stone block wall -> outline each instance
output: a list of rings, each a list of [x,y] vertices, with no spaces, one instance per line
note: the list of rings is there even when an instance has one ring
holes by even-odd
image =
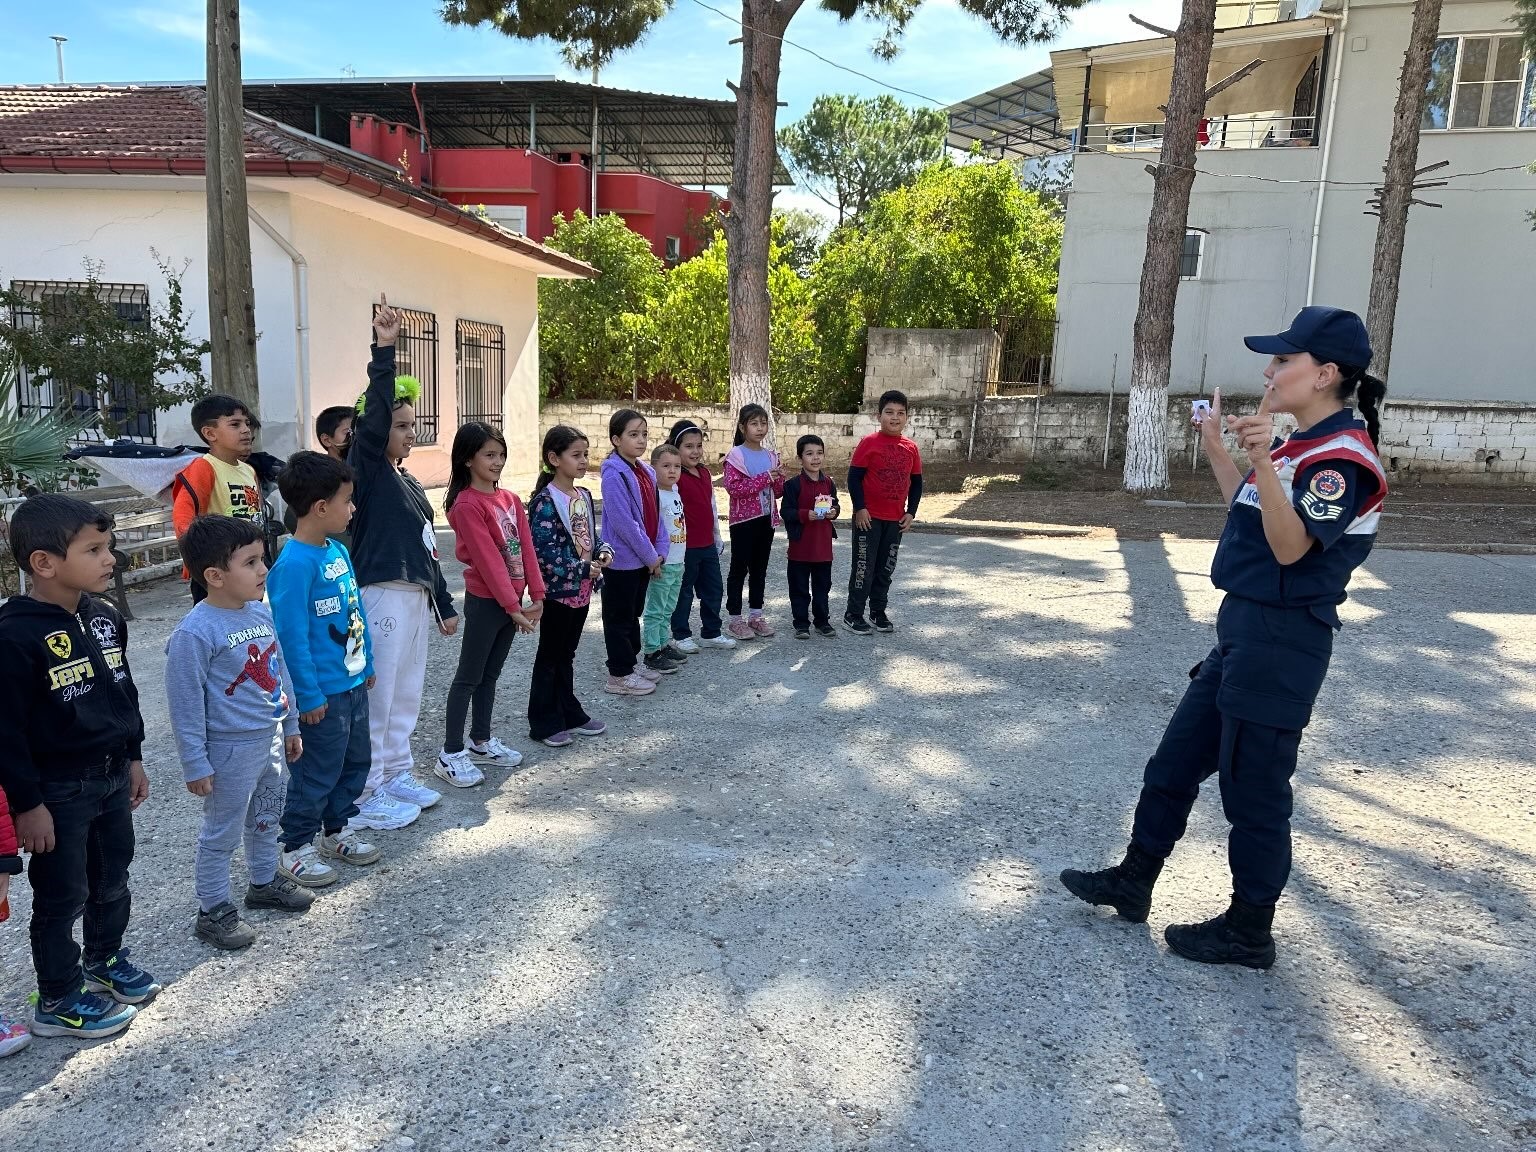
[[[974,460],[1002,464],[1037,460],[1101,467],[1107,430],[1111,461],[1124,459],[1128,397],[1116,394],[1111,415],[1108,395],[1075,393],[1032,398],[970,398],[962,403],[912,400],[908,431],[930,463],[964,463],[968,457],[974,420]],[[1388,404],[1383,414],[1382,456],[1389,473],[1419,475],[1437,480],[1487,484],[1536,482],[1536,406],[1404,401]],[[781,451],[791,459],[798,436],[814,432],[826,442],[828,463],[835,469],[845,468],[859,439],[877,428],[872,411],[855,414],[781,413],[776,436]],[[714,469],[731,446],[733,414],[726,407],[643,401],[639,406],[650,422],[653,443],[659,443],[675,420],[686,417],[706,428],[706,460]],[[555,423],[575,424],[592,438],[594,461],[608,454],[607,422],[615,403],[545,404],[539,432]],[[1188,463],[1197,437],[1189,421],[1190,396],[1170,396],[1167,421],[1170,456],[1175,465]],[[1257,396],[1228,398],[1226,412],[1245,415],[1256,408]]]
[[[882,392],[893,389],[905,392],[910,402],[973,403],[999,352],[999,336],[991,330],[872,329],[868,329],[864,387],[865,406],[872,409]]]

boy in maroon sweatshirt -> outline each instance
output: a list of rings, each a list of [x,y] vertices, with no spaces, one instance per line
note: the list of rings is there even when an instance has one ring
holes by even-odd
[[[787,569],[795,639],[809,639],[812,617],[817,632],[828,639],[837,637],[829,618],[829,598],[832,564],[832,542],[836,535],[834,524],[840,513],[837,488],[830,476],[821,470],[825,452],[824,442],[815,435],[801,436],[795,449],[803,470],[785,483],[780,510],[789,540]]]

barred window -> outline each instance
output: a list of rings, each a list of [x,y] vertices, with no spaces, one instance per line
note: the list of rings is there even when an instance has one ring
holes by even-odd
[[[502,326],[473,320],[459,319],[456,324],[456,346],[458,418],[460,423],[482,422],[501,430],[504,417],[503,399],[505,384],[504,330]]]
[[[395,306],[401,320],[401,328],[396,344],[396,374],[413,376],[421,382],[421,395],[415,407],[418,444],[437,444],[439,436],[438,323],[434,313]]]
[[[1180,255],[1180,279],[1185,280],[1198,280],[1201,274],[1206,234],[1202,231],[1191,229],[1185,235]]]
[[[44,413],[64,405],[82,413],[100,412],[104,425],[90,431],[81,439],[100,440],[109,434],[147,443],[156,442],[157,416],[151,388],[124,377],[113,377],[104,382],[98,380],[67,382],[55,379],[39,380],[20,367],[16,394],[19,414]],[[12,305],[10,320],[16,328],[36,328],[51,315],[66,314],[74,301],[91,286],[85,281],[17,281],[11,281],[11,290],[26,299]],[[149,298],[146,284],[98,283],[95,290],[101,302],[111,306],[119,318],[135,328],[148,326]]]

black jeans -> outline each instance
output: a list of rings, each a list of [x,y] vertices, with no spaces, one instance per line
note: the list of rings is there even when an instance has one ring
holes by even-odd
[[[604,573],[601,611],[609,675],[617,677],[627,676],[635,670],[642,648],[640,618],[642,614],[649,581],[649,569],[641,568],[632,570],[611,569]]]
[[[53,819],[56,843],[53,851],[31,855],[28,877],[34,893],[30,936],[41,1001],[50,1003],[81,989],[81,949],[74,939],[73,924],[84,913],[84,957],[87,963],[103,962],[120,950],[130,915],[129,868],[135,848],[127,758],[123,756],[95,763],[74,780],[41,783],[43,801]]]
[[[794,628],[808,629],[812,614],[817,627],[829,627],[829,597],[832,573],[832,561],[816,562],[789,560],[787,564],[790,601]]]
[[[466,592],[462,626],[463,638],[457,669],[447,695],[444,752],[455,753],[463,750],[466,712],[471,713],[470,738],[479,744],[490,738],[491,717],[498,681],[517,631],[517,625],[498,601]]]
[[[1331,658],[1332,630],[1303,609],[1274,608],[1228,595],[1217,617],[1217,646],[1198,667],[1146,769],[1133,823],[1132,842],[1152,855],[1165,859],[1182,836],[1202,782],[1217,773],[1224,814],[1229,822],[1228,855],[1235,896],[1247,904],[1275,905],[1287,882],[1292,858],[1290,828],[1293,800],[1291,781],[1296,767],[1300,739]]]
[[[590,719],[574,693],[574,660],[589,612],[589,605],[575,608],[551,599],[546,599],[538,631],[538,645],[533,667],[528,703],[529,737],[540,740],[585,724]]]
[[[752,609],[761,610],[764,604],[766,578],[774,535],[774,527],[770,516],[762,516],[730,526],[731,557],[727,581],[727,613],[733,617],[741,615],[743,582],[748,583],[748,603]]]
[[[897,562],[902,533],[899,521],[872,519],[869,530],[854,529],[852,562],[845,613],[848,617],[862,618],[867,604],[872,615],[883,616],[886,612],[889,591]]]
[[[676,641],[692,637],[690,617],[695,594],[700,601],[701,638],[707,640],[720,636],[722,629],[720,611],[723,594],[723,587],[719,564],[719,549],[713,543],[707,547],[685,549],[684,571],[678,602],[671,619],[672,636]]]

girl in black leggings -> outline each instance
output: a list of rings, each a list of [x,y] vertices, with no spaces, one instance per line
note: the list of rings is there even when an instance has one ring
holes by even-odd
[[[778,499],[782,494],[786,477],[778,453],[765,443],[769,430],[769,417],[765,407],[747,403],[739,412],[733,447],[724,459],[723,484],[730,498],[731,559],[727,581],[728,634],[737,640],[772,637],[775,633],[763,612],[766,575],[775,531],[779,524]],[[744,581],[748,586],[750,614],[747,620],[742,619],[742,592]]]

